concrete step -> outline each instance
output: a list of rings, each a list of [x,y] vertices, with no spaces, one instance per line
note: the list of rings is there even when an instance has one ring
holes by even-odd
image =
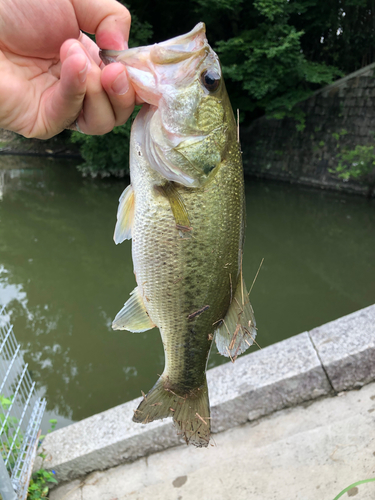
[[[270,500],[333,500],[344,488],[357,481],[375,477],[375,383],[371,383],[359,389],[340,393],[333,397],[326,397],[292,408],[281,410],[270,415],[225,431],[214,436],[215,445],[205,449],[198,449],[184,445],[168,449],[140,459],[132,463],[123,464],[105,471],[96,471],[83,478],[59,486],[50,493],[50,500]],[[375,500],[375,481],[352,489],[343,495],[342,499],[353,497],[357,500]]]

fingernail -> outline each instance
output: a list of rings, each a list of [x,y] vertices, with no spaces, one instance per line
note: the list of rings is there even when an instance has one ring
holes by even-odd
[[[129,88],[129,84],[127,76],[124,70],[123,72],[119,74],[117,78],[114,81],[111,87],[113,92],[116,94],[121,95],[125,94],[128,90]]]

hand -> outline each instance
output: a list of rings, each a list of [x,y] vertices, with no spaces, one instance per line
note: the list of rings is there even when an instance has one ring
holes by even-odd
[[[105,134],[115,126],[125,123],[134,108],[135,96],[133,88],[129,84],[125,67],[120,63],[113,63],[105,68],[98,55],[98,46],[80,30],[95,34],[98,45],[102,48],[120,50],[126,49],[130,25],[130,15],[126,8],[115,0],[0,0],[0,127],[14,131],[27,137],[50,138],[73,124],[77,118],[79,130],[87,134]]]

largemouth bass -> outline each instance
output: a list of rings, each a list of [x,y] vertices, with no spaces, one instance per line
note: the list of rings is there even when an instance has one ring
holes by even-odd
[[[116,244],[132,237],[132,254],[137,286],[113,322],[113,328],[142,332],[157,326],[160,331],[165,353],[165,367],[163,373],[136,410],[133,421],[145,423],[171,416],[186,442],[200,447],[208,445],[210,434],[210,413],[206,374],[206,364],[214,337],[220,354],[234,359],[251,345],[256,334],[254,317],[242,275],[242,255],[244,239],[245,209],[243,170],[235,120],[225,87],[218,58],[207,42],[204,23],[200,23],[189,33],[155,45],[131,49],[121,52],[103,51],[101,55],[104,62],[120,61],[126,65],[128,75],[137,93],[145,102],[132,126],[130,156],[131,185],[127,187],[120,199],[114,238]]]

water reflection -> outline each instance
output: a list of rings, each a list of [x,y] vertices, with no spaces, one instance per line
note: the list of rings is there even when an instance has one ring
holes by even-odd
[[[248,186],[247,200],[248,226],[246,250],[258,261],[265,256],[265,262],[254,293],[254,306],[265,314],[265,323],[260,325],[263,342],[267,344],[288,336],[288,330],[293,334],[312,328],[375,302],[375,201],[331,192],[321,192],[297,186],[261,183]],[[247,259],[245,273],[251,274],[255,272],[254,262]]]
[[[0,160],[0,303],[5,303],[11,313],[18,341],[22,344],[25,358],[40,389],[47,396],[49,416],[57,416],[60,425],[83,418],[138,396],[141,390],[152,386],[163,367],[163,354],[160,338],[156,330],[140,334],[111,331],[111,321],[135,285],[130,252],[130,241],[115,247],[112,238],[118,198],[127,182],[84,180],[76,173],[73,161],[53,162],[47,159],[14,158]],[[259,344],[265,346],[375,302],[374,250],[375,246],[375,202],[360,198],[309,190],[292,186],[251,181],[247,187],[247,208],[248,218],[244,266],[245,279],[250,287],[261,259],[266,259],[251,295],[259,327]],[[210,367],[225,361],[213,351],[209,363]]]
[[[120,248],[114,245],[112,237],[117,201],[123,187],[120,183],[97,183],[82,180],[70,164],[49,165],[45,160],[42,168],[31,170],[5,171],[4,195],[0,207],[0,297],[11,313],[18,340],[26,351],[25,358],[30,364],[33,377],[44,391],[48,401],[48,408],[65,417],[76,420],[132,398],[139,394],[131,382],[137,375],[137,367],[143,362],[147,368],[138,377],[143,387],[147,386],[151,377],[161,369],[163,361],[162,350],[157,341],[157,336],[133,335],[110,330],[111,321],[135,285],[130,256],[130,244],[125,244]],[[154,339],[155,347],[148,349],[148,338]]]

